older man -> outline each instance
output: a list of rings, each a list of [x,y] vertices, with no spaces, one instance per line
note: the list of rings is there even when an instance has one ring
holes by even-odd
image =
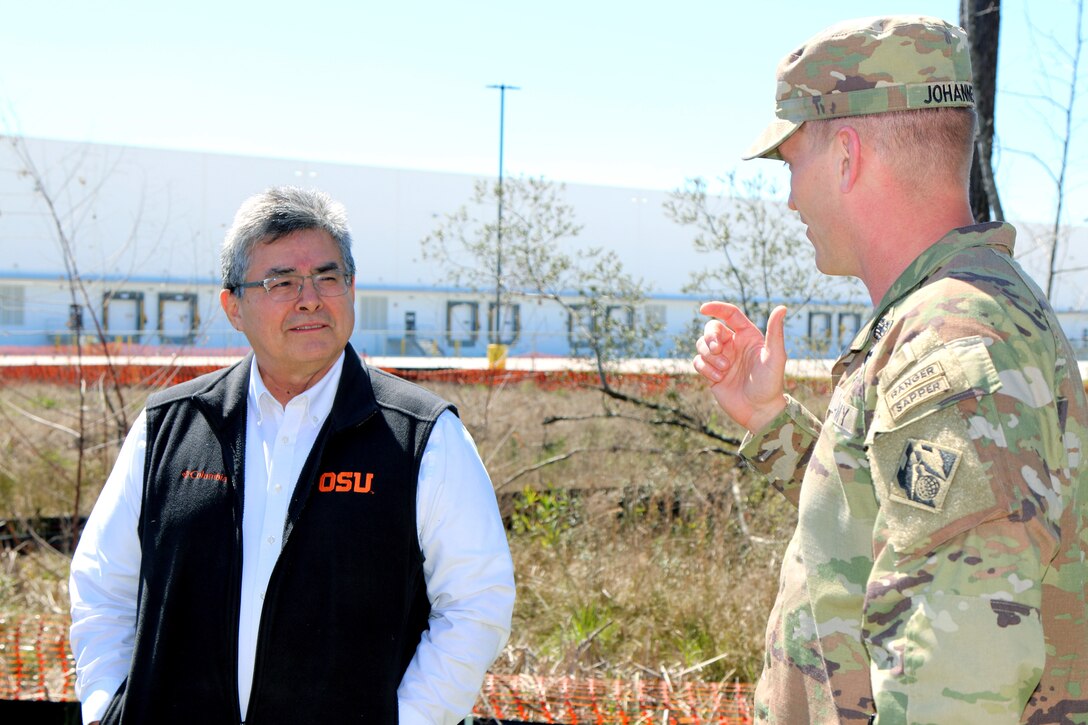
[[[1088,556],[1088,406],[1074,355],[1042,293],[1012,259],[1015,231],[1005,223],[974,224],[967,196],[975,123],[967,38],[962,30],[937,19],[913,16],[865,19],[833,26],[810,39],[783,60],[778,69],[777,116],[747,156],[782,159],[791,171],[790,207],[799,212],[823,273],[859,277],[871,296],[875,312],[833,367],[834,395],[821,421],[783,391],[785,308],[772,312],[765,337],[736,307],[720,301],[703,306],[712,319],[697,342],[695,364],[721,407],[749,431],[741,452],[798,506],[798,523],[783,561],[780,592],[769,620],[764,671],[757,689],[757,717],[764,723],[991,723],[1088,721]]]
[[[84,531],[72,564],[70,586],[78,689],[86,722],[149,724],[456,723],[469,713],[487,668],[508,638],[514,592],[512,565],[492,487],[471,439],[450,404],[416,386],[363,365],[347,341],[354,327],[354,265],[345,209],[323,193],[287,187],[271,189],[244,202],[222,246],[222,306],[233,326],[245,333],[253,353],[236,365],[152,395],[128,437]]]

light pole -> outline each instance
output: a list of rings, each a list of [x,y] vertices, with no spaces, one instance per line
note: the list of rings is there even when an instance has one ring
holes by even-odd
[[[500,90],[499,158],[497,200],[498,214],[496,235],[497,239],[496,252],[496,282],[494,328],[494,344],[501,344],[501,295],[502,251],[503,174],[504,126],[505,104],[505,94],[507,90],[520,90],[520,87],[503,84],[488,85],[487,88]]]

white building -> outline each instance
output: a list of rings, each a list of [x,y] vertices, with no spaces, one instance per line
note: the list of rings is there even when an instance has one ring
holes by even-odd
[[[229,326],[219,306],[218,248],[239,204],[249,195],[275,184],[319,187],[346,205],[355,240],[357,317],[352,342],[358,351],[372,355],[486,355],[494,295],[444,285],[445,271],[421,259],[421,240],[434,230],[441,218],[471,200],[475,178],[466,175],[29,139],[3,139],[0,160],[0,348],[12,351],[68,346],[80,324],[86,339],[96,339],[88,304],[99,319],[105,339],[172,352],[183,349],[235,351],[245,348],[245,339]],[[568,184],[564,196],[584,227],[577,242],[618,251],[628,272],[649,282],[652,292],[644,307],[628,314],[656,316],[666,327],[657,352],[666,357],[698,316],[699,298],[681,292],[691,273],[709,262],[692,248],[693,231],[669,220],[662,209],[668,192]],[[503,339],[512,355],[566,356],[579,351],[579,326],[559,304],[522,297],[502,312]],[[856,292],[851,299],[810,303],[788,319],[787,339],[794,353],[816,348],[833,356],[868,316],[868,300]],[[1070,293],[1057,299],[1069,337],[1088,349],[1088,316],[1084,285],[1065,281]],[[69,270],[78,271],[85,291],[72,291]],[[65,251],[58,223],[71,246]]]

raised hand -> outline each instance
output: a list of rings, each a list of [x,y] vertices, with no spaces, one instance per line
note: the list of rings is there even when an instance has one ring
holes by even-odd
[[[753,432],[758,431],[775,417],[786,405],[784,394],[784,373],[786,358],[784,339],[784,323],[787,309],[783,306],[776,307],[769,316],[765,337],[736,305],[716,301],[703,304],[699,312],[716,318],[706,322],[703,335],[696,342],[697,354],[693,361],[696,371],[710,382],[710,390],[721,408],[740,425]]]

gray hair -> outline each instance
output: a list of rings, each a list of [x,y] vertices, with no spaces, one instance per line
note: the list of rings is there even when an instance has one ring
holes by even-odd
[[[296,231],[315,229],[327,232],[337,244],[348,276],[354,276],[355,266],[351,251],[352,240],[345,207],[321,190],[282,186],[268,189],[247,199],[238,210],[231,227],[226,234],[220,253],[220,263],[223,288],[232,290],[240,296],[238,285],[242,284],[250,263],[253,249],[260,243],[271,243]]]

